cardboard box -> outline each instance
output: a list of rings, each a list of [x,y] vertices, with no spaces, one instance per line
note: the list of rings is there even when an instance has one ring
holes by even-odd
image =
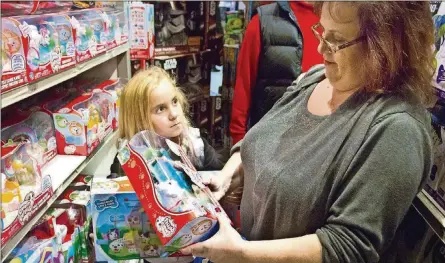
[[[130,31],[129,29],[130,37],[130,56],[131,60],[150,59],[154,56],[154,43],[155,39],[154,18],[154,6],[151,4],[144,4],[136,2],[129,3],[129,17]]]
[[[202,180],[180,147],[171,141],[148,131],[144,131],[137,134],[129,141],[123,142],[118,153],[118,158],[150,220],[162,244],[170,251],[176,251],[181,248],[207,239],[216,233],[218,226],[216,216],[220,213],[227,216],[219,204],[213,197],[209,189],[203,185]]]

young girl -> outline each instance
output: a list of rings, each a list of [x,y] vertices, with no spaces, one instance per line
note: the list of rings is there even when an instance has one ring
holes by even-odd
[[[150,130],[163,137],[168,138],[180,145],[191,161],[197,170],[221,170],[224,165],[216,151],[209,145],[207,141],[201,138],[199,130],[191,127],[187,118],[188,108],[188,104],[184,94],[175,84],[167,72],[158,67],[152,67],[136,74],[128,83],[123,91],[120,99],[121,103],[119,117],[119,137],[122,139],[130,139],[139,132],[145,130]]]
[[[161,136],[169,139],[180,145],[191,161],[197,170],[221,170],[225,164],[220,160],[220,157],[205,139],[201,138],[199,130],[190,126],[187,116],[188,110],[188,103],[182,91],[177,87],[172,79],[165,70],[158,67],[151,67],[148,69],[137,73],[128,83],[124,89],[120,97],[119,130],[119,138],[129,140],[136,134],[141,131],[148,130],[152,131]],[[163,259],[149,259],[150,263],[187,262],[192,262],[194,258],[188,257],[178,259],[169,258]],[[112,175],[125,175],[116,157],[111,169]]]

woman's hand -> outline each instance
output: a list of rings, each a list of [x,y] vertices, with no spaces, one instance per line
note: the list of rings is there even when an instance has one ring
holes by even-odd
[[[203,242],[192,245],[181,250],[181,253],[188,255],[190,254],[208,259],[215,263],[245,263],[243,252],[245,245],[248,241],[243,240],[237,231],[232,227],[228,218],[223,215],[218,216],[219,230],[213,237]]]
[[[212,192],[215,199],[219,201],[226,193],[230,186],[230,180],[227,180],[227,176],[223,176],[225,175],[221,173],[223,172],[217,172],[219,173],[213,175],[209,177],[203,176],[203,181],[204,185],[208,186],[209,188]]]

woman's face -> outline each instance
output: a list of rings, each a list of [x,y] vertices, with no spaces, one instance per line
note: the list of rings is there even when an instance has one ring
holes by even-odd
[[[335,89],[342,91],[349,91],[360,87],[362,76],[360,72],[363,50],[363,44],[360,42],[331,54],[321,40],[318,48],[318,52],[323,55],[324,61],[326,68],[326,76]],[[323,37],[329,42],[335,45],[339,45],[357,39],[360,35],[360,29],[357,8],[349,3],[343,2],[328,2],[323,5],[320,19],[320,23],[324,30]]]
[[[176,138],[182,133],[185,119],[182,107],[178,100],[177,93],[172,84],[168,80],[163,80],[158,87],[153,90],[150,96],[150,118],[155,132],[159,135],[168,138]]]

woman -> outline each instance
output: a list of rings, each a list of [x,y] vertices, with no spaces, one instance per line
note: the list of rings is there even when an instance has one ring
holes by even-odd
[[[221,229],[213,238],[185,249],[184,253],[207,257],[217,263],[246,262],[386,262],[391,251],[388,248],[420,185],[431,169],[431,144],[429,134],[429,120],[425,107],[431,105],[434,96],[429,84],[432,76],[432,62],[433,26],[428,2],[336,2],[316,3],[316,9],[321,16],[320,23],[313,27],[314,34],[320,41],[318,48],[324,59],[324,67],[313,68],[281,98],[272,109],[246,136],[223,170],[223,176],[215,178],[211,183],[218,198],[244,181],[244,191],[241,205],[242,233],[248,241],[244,241],[224,219],[220,219]],[[240,171],[244,171],[244,179],[239,178]]]

